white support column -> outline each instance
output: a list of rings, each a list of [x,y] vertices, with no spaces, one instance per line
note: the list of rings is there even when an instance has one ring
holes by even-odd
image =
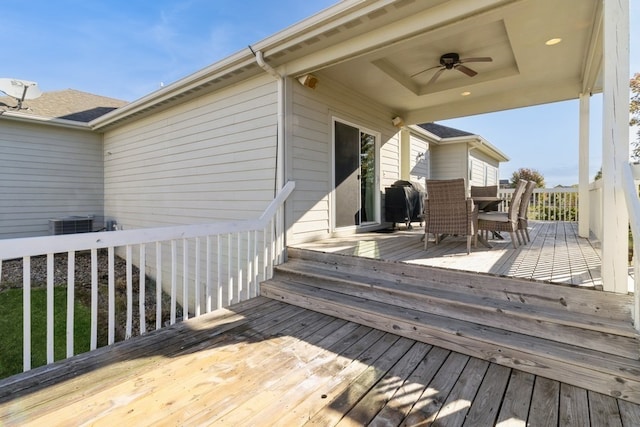
[[[411,159],[411,153],[410,132],[405,127],[401,127],[398,131],[399,142],[400,146],[400,179],[408,181],[410,179]]]
[[[590,93],[581,93],[580,98],[579,123],[579,204],[578,208],[579,216],[579,236],[585,238],[589,237],[590,224],[589,211],[590,202],[589,197],[589,133],[590,111]]]
[[[622,168],[628,161],[629,152],[628,135],[629,107],[629,0],[619,0],[617,1],[604,1],[604,60],[603,77],[604,85],[603,108],[603,163],[602,167],[603,195],[602,276],[604,290],[620,293],[627,293],[628,224],[628,214],[623,189]]]

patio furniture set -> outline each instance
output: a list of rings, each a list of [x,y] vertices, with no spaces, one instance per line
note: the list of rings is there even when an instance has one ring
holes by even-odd
[[[489,232],[501,239],[499,232],[506,232],[510,234],[512,243],[515,248],[530,241],[528,233],[528,218],[527,214],[529,202],[536,184],[532,181],[521,180],[517,183],[507,211],[503,212],[498,211],[498,206],[505,201],[497,197],[498,191],[498,186],[488,186],[484,187],[472,186],[468,197],[464,178],[444,180],[426,180],[426,191],[427,195],[424,200],[423,220],[424,224],[424,248],[428,250],[429,234],[433,234],[436,245],[445,236],[450,235],[467,236],[467,255],[471,250],[471,242],[476,246],[478,240],[487,247],[492,247],[488,242]]]

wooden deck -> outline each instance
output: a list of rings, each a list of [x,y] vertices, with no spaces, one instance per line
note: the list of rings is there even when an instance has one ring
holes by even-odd
[[[531,242],[513,249],[508,233],[502,233],[505,240],[491,239],[489,242],[492,247],[488,248],[478,243],[478,248],[472,248],[471,254],[466,255],[466,239],[462,237],[447,237],[437,245],[430,241],[427,252],[420,239],[423,235],[423,229],[414,224],[415,228],[409,232],[402,225],[398,230],[357,234],[352,236],[327,239],[315,242],[294,245],[298,248],[395,261],[466,271],[488,273],[500,276],[515,277],[598,289],[602,289],[600,250],[587,239],[578,237],[577,222],[552,222],[530,221],[530,232]]]
[[[305,425],[372,425],[525,426],[640,426],[640,406],[621,400],[364,326],[272,300],[260,297],[227,309],[202,316],[159,331],[0,381],[0,425],[14,426],[37,425],[190,425],[294,426]]]

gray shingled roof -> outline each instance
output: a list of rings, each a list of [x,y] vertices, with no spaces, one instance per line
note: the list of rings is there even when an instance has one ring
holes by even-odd
[[[22,109],[18,110],[11,109],[18,103],[15,99],[8,96],[0,96],[0,110],[14,111],[29,115],[39,116],[43,117],[64,119],[86,123],[111,111],[127,104],[129,102],[92,94],[72,89],[48,92],[43,93],[39,98],[23,101]]]
[[[441,138],[449,138],[467,136],[474,136],[475,134],[457,129],[441,125],[434,123],[426,123],[420,124],[418,126],[431,133]]]

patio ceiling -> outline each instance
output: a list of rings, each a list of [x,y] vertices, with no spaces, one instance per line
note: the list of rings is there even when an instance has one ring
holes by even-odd
[[[329,45],[286,65],[287,74],[312,72],[320,78],[330,78],[360,92],[393,110],[404,118],[407,124],[438,120],[577,98],[581,92],[598,92],[602,89],[599,76],[602,52],[600,2],[589,0],[449,1],[421,1],[397,1],[339,26],[335,31],[348,31],[352,38],[341,42],[341,46]],[[435,83],[428,84],[436,69],[414,75],[438,64],[440,56],[449,52],[458,52],[461,58],[478,57],[491,57],[494,61],[464,64],[479,73],[471,78],[455,69],[444,71]],[[551,38],[562,38],[561,43],[549,47],[544,43]],[[355,35],[354,28],[363,27]],[[306,66],[314,63],[320,66]]]

